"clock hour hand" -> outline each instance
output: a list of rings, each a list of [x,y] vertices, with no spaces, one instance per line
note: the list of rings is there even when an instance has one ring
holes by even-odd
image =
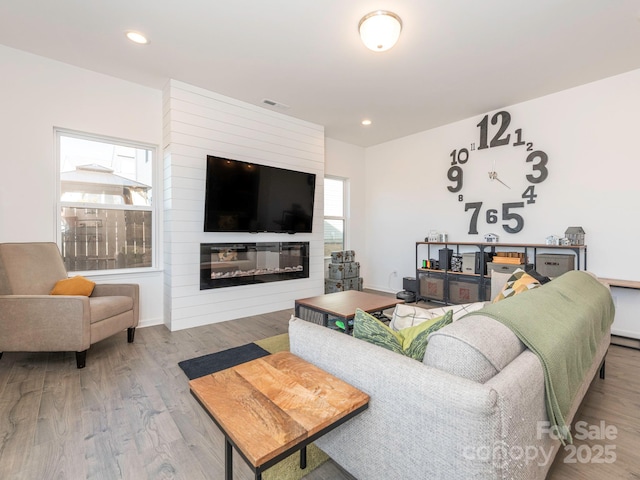
[[[498,177],[498,175],[496,171],[491,171],[493,172],[488,172],[490,180],[496,180],[500,183],[504,185],[506,187],[510,189],[510,187],[501,180]]]

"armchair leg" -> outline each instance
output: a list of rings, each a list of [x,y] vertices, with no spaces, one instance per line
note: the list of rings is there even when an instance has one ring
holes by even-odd
[[[0,352],[0,360],[2,358],[3,352]]]
[[[76,352],[76,357],[77,369],[81,369],[85,367],[86,361],[87,350],[85,350],[80,352]]]
[[[130,327],[129,329],[128,327],[127,333],[128,343],[133,343],[134,341],[135,331],[135,327]]]
[[[599,375],[600,379],[605,379],[605,359],[603,359],[603,360],[600,367]]]

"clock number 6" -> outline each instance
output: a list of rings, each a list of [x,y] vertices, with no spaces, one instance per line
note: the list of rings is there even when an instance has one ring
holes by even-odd
[[[514,203],[504,203],[502,206],[502,219],[505,223],[514,220],[516,225],[512,226],[507,223],[502,224],[504,230],[509,233],[518,233],[524,228],[524,218],[520,215],[511,211],[511,209],[520,208],[524,208],[524,202],[516,202]],[[473,235],[478,233],[477,226],[479,214],[483,204],[483,202],[471,202],[465,204],[465,212],[471,210],[472,212],[468,234]],[[486,219],[489,224],[497,223],[497,210],[489,209],[486,214]]]

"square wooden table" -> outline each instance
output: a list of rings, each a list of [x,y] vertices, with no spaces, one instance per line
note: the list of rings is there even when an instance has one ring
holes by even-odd
[[[225,436],[225,480],[232,480],[232,448],[234,447],[253,470],[256,480],[260,480],[262,472],[300,449],[300,468],[306,468],[306,445],[368,408],[368,395],[313,365],[288,352],[279,352],[190,381],[191,392],[207,412]]]
[[[348,320],[355,318],[355,312],[357,308],[369,313],[379,312],[404,302],[404,300],[397,299],[392,297],[353,290],[351,290],[295,300],[295,316],[304,320],[315,321],[308,316],[303,315],[301,309],[304,308],[320,314],[321,322],[322,326],[328,326],[328,319],[330,315],[339,318],[344,322],[346,334],[350,331],[348,324]]]

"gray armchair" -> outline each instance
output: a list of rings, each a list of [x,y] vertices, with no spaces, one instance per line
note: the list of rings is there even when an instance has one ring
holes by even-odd
[[[49,295],[58,280],[68,277],[59,249],[55,243],[0,243],[0,359],[4,351],[40,352],[61,351],[76,351],[77,369],[85,366],[87,350],[92,344],[128,328],[128,342],[132,344],[139,318],[139,288],[137,284],[96,284],[91,296]]]

